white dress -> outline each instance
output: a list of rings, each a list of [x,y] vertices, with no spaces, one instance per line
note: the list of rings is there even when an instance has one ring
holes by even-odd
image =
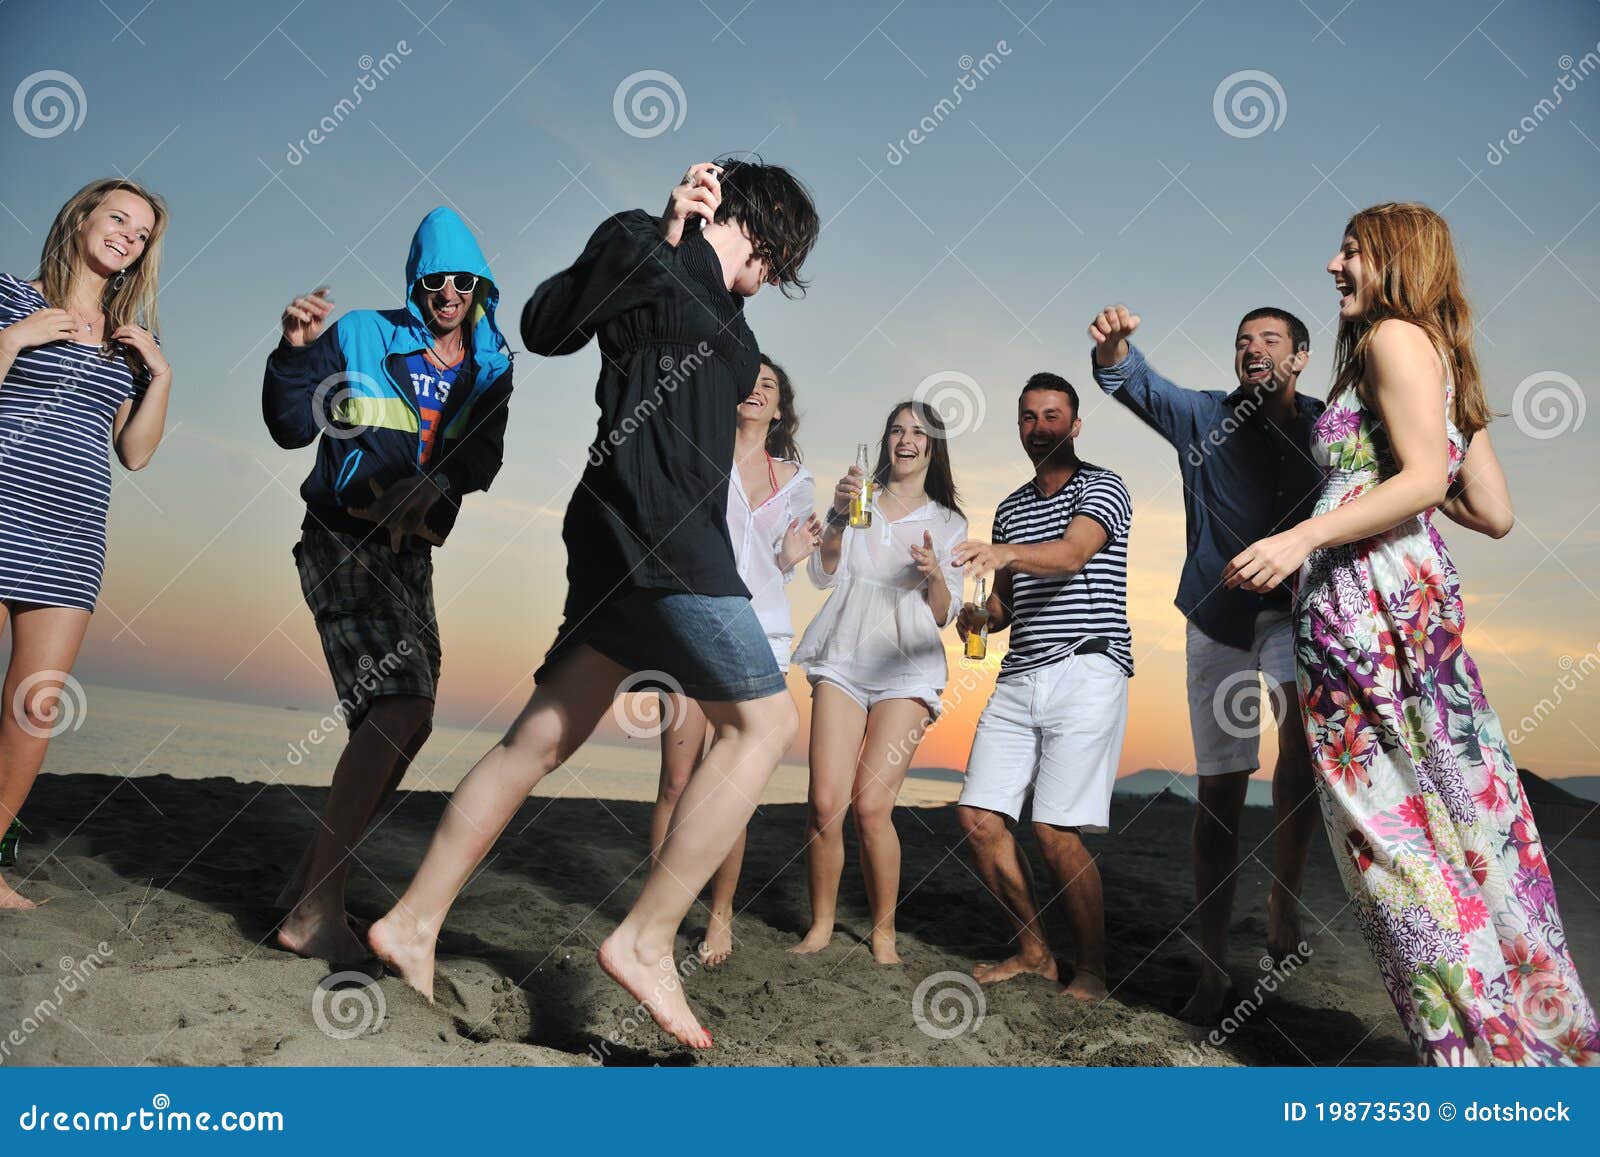
[[[780,570],[776,560],[791,520],[803,523],[814,513],[815,479],[811,471],[796,462],[797,472],[754,510],[735,466],[732,472],[727,501],[727,521],[739,575],[751,592],[751,602],[781,671],[787,672],[793,638],[792,618],[784,586],[795,577],[795,569]],[[789,461],[776,458],[773,463]]]
[[[839,562],[833,575],[823,572],[820,551],[810,557],[807,574],[816,587],[834,590],[804,633],[793,657],[814,685],[823,680],[838,683],[859,702],[901,697],[922,699],[936,718],[949,671],[940,630],[954,622],[962,603],[964,570],[949,562],[954,548],[969,536],[965,518],[931,500],[898,521],[890,522],[874,498],[870,528],[844,528]],[[950,596],[945,622],[936,624],[923,591],[925,580],[912,557],[911,546],[923,546],[924,532],[930,533]]]

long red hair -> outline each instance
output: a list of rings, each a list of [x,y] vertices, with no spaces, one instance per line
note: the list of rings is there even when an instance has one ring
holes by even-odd
[[[1452,421],[1468,439],[1493,419],[1472,345],[1472,318],[1451,233],[1443,217],[1429,207],[1416,202],[1388,202],[1367,207],[1350,218],[1344,232],[1355,240],[1364,266],[1365,284],[1358,288],[1368,302],[1361,318],[1341,319],[1334,354],[1334,375],[1330,398],[1350,389],[1359,389],[1366,373],[1368,345],[1377,323],[1394,317],[1421,326],[1440,350],[1455,387]]]

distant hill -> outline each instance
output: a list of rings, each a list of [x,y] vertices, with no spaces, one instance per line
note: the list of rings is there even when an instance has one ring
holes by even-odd
[[[1600,775],[1587,775],[1561,778],[1550,782],[1574,795],[1592,802],[1600,802]]]
[[[945,782],[962,782],[965,778],[964,773],[954,769],[938,767],[913,767],[907,774],[912,777]]]
[[[1600,836],[1600,805],[1567,789],[1572,780],[1549,781],[1527,769],[1519,769],[1519,776],[1543,840],[1562,833],[1590,837]]]
[[[1197,776],[1163,769],[1146,769],[1118,778],[1114,791],[1119,794],[1141,796],[1154,795],[1168,790],[1190,800],[1197,799]],[[1246,806],[1272,807],[1271,781],[1251,779],[1247,785]]]

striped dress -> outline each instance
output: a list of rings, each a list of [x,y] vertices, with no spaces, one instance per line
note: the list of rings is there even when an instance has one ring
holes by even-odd
[[[0,601],[94,610],[102,580],[111,482],[108,455],[113,418],[125,401],[142,397],[146,379],[135,377],[123,357],[104,358],[98,345],[58,341],[21,351],[0,385]],[[28,282],[0,273],[0,329],[13,324],[48,305]]]

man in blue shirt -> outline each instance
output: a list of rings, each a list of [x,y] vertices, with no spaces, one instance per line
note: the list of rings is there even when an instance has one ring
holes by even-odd
[[[1193,832],[1193,859],[1203,959],[1198,986],[1179,1016],[1194,1023],[1217,1023],[1232,1003],[1226,944],[1238,861],[1238,830],[1250,775],[1259,767],[1258,743],[1266,712],[1261,693],[1263,679],[1278,729],[1278,755],[1273,782],[1276,846],[1269,899],[1268,954],[1277,961],[1298,950],[1298,895],[1317,814],[1309,752],[1299,715],[1290,596],[1282,587],[1265,597],[1223,585],[1222,570],[1247,545],[1309,517],[1323,478],[1310,453],[1312,431],[1324,403],[1296,391],[1297,378],[1309,359],[1309,331],[1299,319],[1278,308],[1259,308],[1245,315],[1235,334],[1234,369],[1239,385],[1231,392],[1184,389],[1158,374],[1128,340],[1141,320],[1121,305],[1102,310],[1089,327],[1094,378],[1101,387],[1163,436],[1180,453],[1188,547],[1175,605],[1187,616],[1187,689],[1200,801]]]

